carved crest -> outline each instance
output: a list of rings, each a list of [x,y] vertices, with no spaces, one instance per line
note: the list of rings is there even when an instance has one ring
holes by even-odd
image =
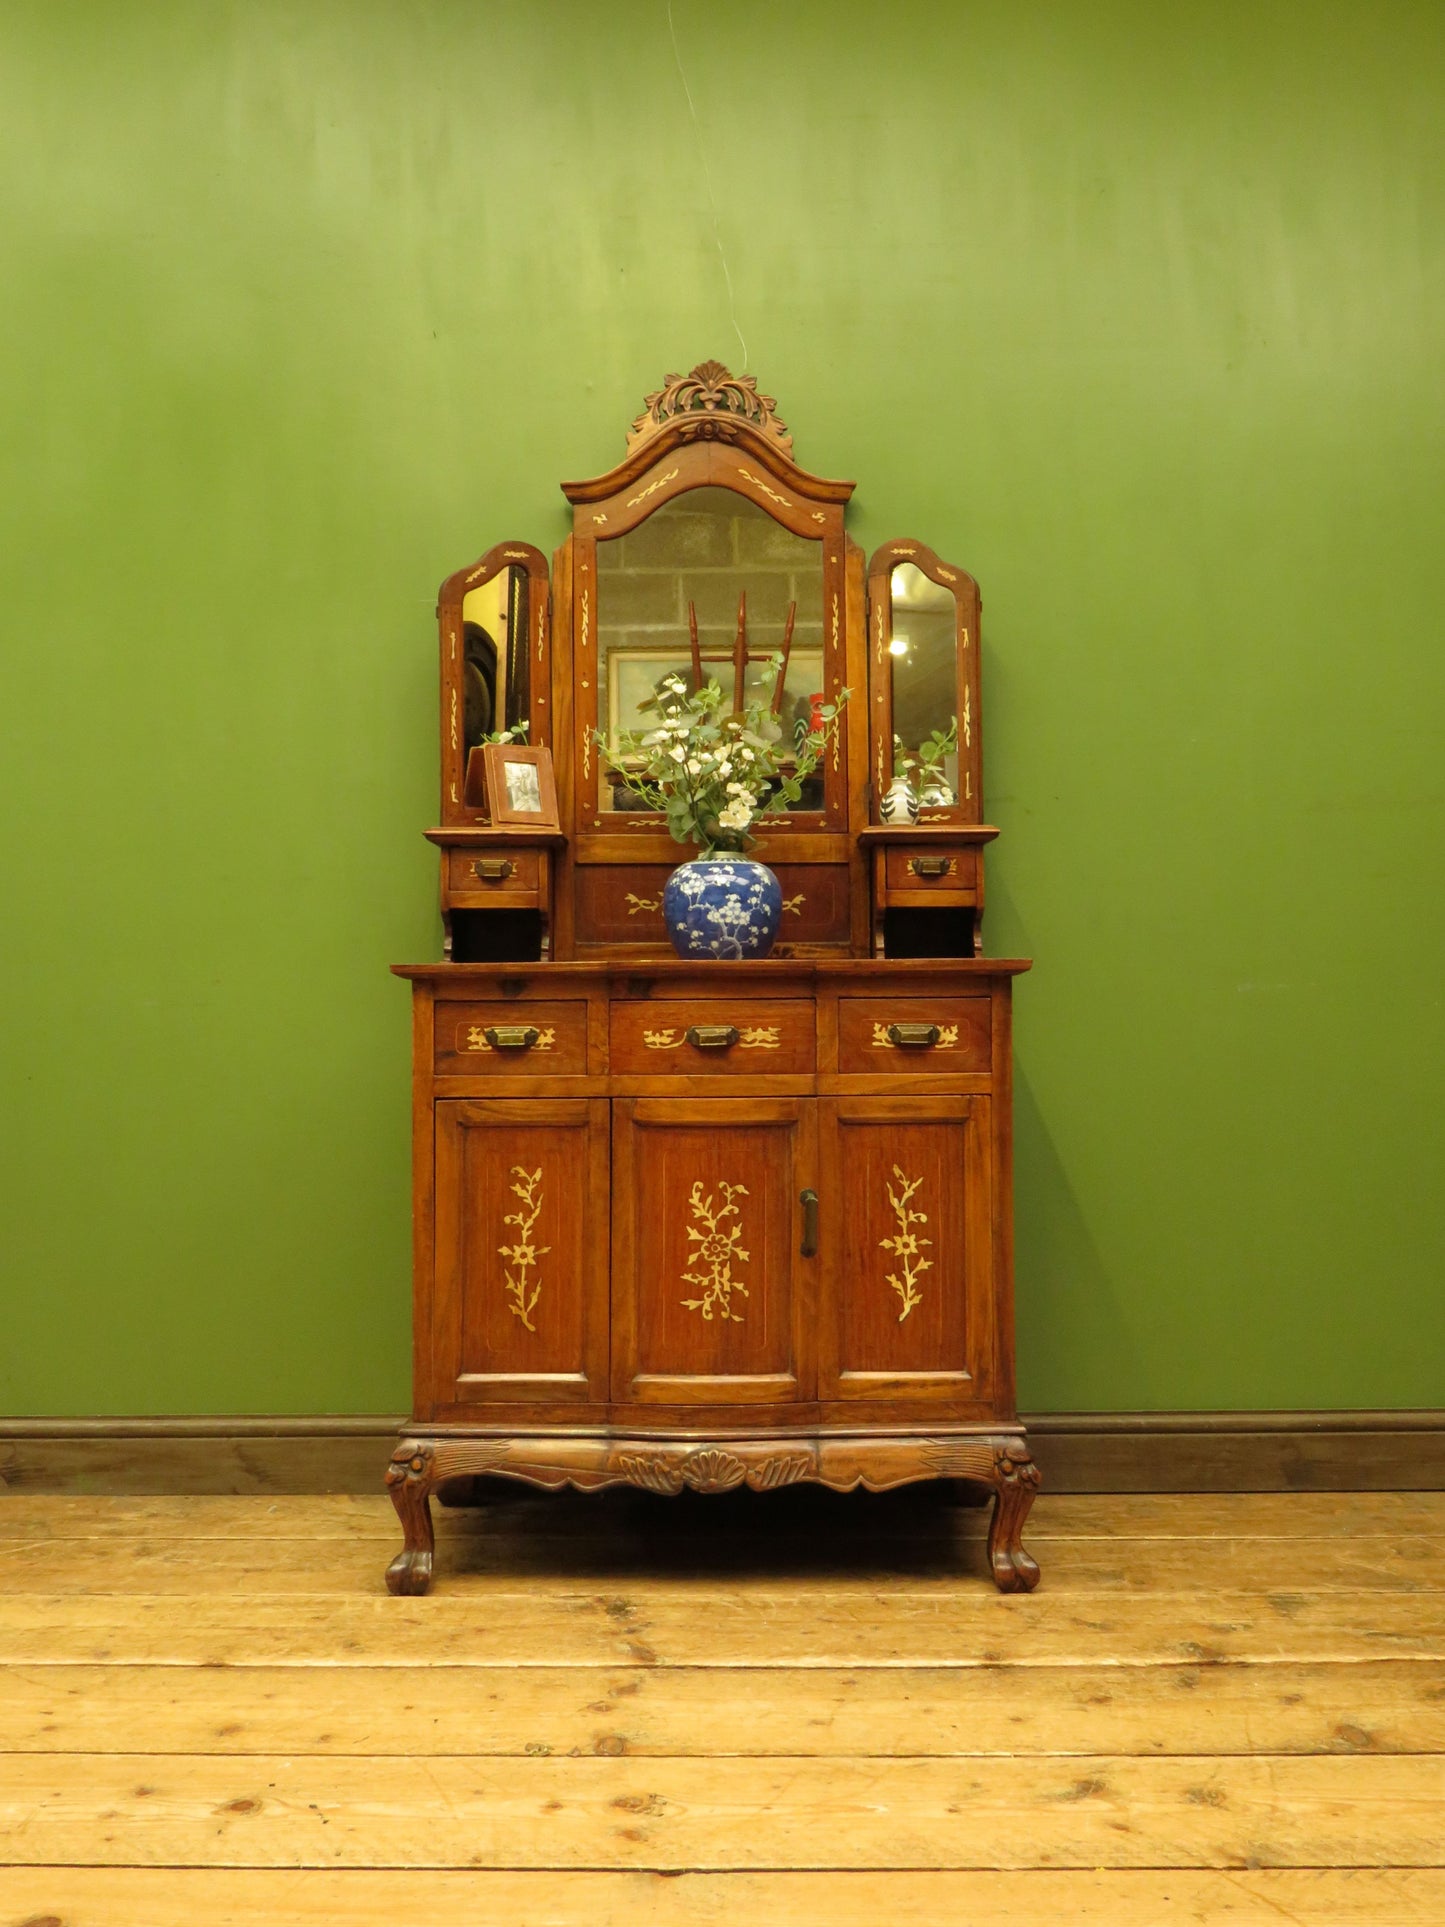
[[[628,430],[627,443],[629,450],[647,441],[671,420],[682,418],[684,440],[734,440],[739,420],[761,433],[791,457],[792,437],[775,411],[775,399],[758,392],[755,377],[733,375],[720,361],[712,360],[698,364],[685,376],[669,373],[662,388],[646,397],[645,408]]]

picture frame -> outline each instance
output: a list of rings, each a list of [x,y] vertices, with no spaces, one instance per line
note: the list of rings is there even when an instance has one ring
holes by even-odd
[[[551,749],[512,743],[489,743],[482,746],[486,793],[491,823],[519,828],[557,830],[560,826]]]

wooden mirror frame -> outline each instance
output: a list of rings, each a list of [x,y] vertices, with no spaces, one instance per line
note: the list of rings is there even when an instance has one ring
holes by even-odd
[[[931,549],[917,540],[902,538],[881,545],[869,560],[867,586],[870,627],[870,672],[871,822],[880,822],[880,802],[892,780],[893,708],[890,646],[893,634],[891,576],[895,565],[909,563],[953,595],[956,614],[956,712],[959,722],[960,795],[953,805],[922,808],[918,820],[924,824],[972,824],[982,822],[981,707],[979,636],[981,601],[977,582],[966,571],[941,561]]]
[[[574,511],[573,536],[558,559],[558,607],[569,607],[568,674],[559,661],[559,682],[571,699],[570,754],[559,757],[559,785],[575,858],[581,862],[677,859],[677,847],[654,817],[620,813],[611,819],[594,807],[599,765],[593,734],[598,724],[597,541],[627,534],[665,503],[704,486],[731,489],[797,535],[820,541],[823,578],[825,692],[831,701],[845,684],[861,697],[863,554],[844,532],[844,509],[856,485],[812,475],[792,461],[791,440],[769,397],[758,394],[752,377],[733,377],[720,363],[704,363],[685,377],[673,376],[652,396],[630,432],[623,462],[601,476],[561,485]],[[763,862],[827,859],[826,851],[846,846],[851,824],[861,821],[866,747],[864,704],[851,703],[825,773],[826,811],[767,819],[755,853]]]
[[[516,540],[495,544],[474,563],[451,574],[440,587],[437,608],[441,654],[440,701],[441,755],[441,824],[467,825],[485,822],[483,810],[465,801],[463,608],[466,595],[512,566],[522,566],[529,579],[528,617],[529,687],[529,744],[551,746],[550,582],[546,557],[531,544]]]

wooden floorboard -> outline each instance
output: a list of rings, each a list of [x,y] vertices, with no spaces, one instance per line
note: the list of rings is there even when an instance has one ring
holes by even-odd
[[[1079,1497],[1040,1502],[1030,1539],[1045,1575],[1035,1596],[1000,1598],[984,1578],[983,1515],[937,1493],[680,1503],[622,1494],[620,1504],[516,1490],[440,1516],[436,1591],[427,1599],[390,1599],[380,1579],[397,1537],[386,1501],[363,1498],[0,1498],[0,1926],[202,1927],[477,1920],[542,1927],[935,1923],[1168,1927],[1177,1922],[1439,1927],[1445,1922],[1445,1496],[1424,1493]]]
[[[1445,1661],[1282,1663],[1264,1669],[1243,1665],[902,1668],[559,1668],[52,1666],[6,1668],[0,1714],[0,1751],[19,1753],[371,1754],[586,1756],[874,1756],[1322,1753],[1445,1753]]]
[[[882,1534],[926,1544],[941,1521],[954,1514],[953,1531],[984,1536],[986,1513],[958,1506],[946,1488],[925,1483],[887,1494],[835,1494],[817,1487],[794,1487],[764,1496],[742,1493],[664,1498],[622,1487],[597,1494],[539,1494],[517,1482],[489,1482],[487,1504],[463,1508],[435,1507],[439,1540],[518,1533],[524,1519],[527,1539],[631,1541],[631,1535],[705,1542],[730,1531],[744,1533],[766,1552],[774,1536],[826,1525],[834,1546],[862,1547]],[[1029,1515],[1030,1543],[1058,1538],[1181,1539],[1197,1547],[1201,1538],[1386,1538],[1402,1544],[1414,1535],[1445,1539],[1445,1492],[1159,1495],[1053,1495],[1044,1492]],[[252,1498],[123,1496],[0,1494],[0,1540],[145,1539],[318,1540],[366,1538],[394,1546],[397,1520],[378,1473],[374,1495],[272,1495]]]
[[[1200,1927],[1438,1927],[1445,1918],[1445,1875],[1437,1871],[1318,1870],[1140,1871],[691,1873],[676,1877],[650,1873],[145,1870],[39,1868],[0,1872],[0,1921],[7,1927],[39,1922],[70,1927],[384,1927],[418,1921],[432,1927],[895,1927]]]

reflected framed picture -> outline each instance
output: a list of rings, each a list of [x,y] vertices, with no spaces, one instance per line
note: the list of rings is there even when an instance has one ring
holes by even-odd
[[[560,828],[551,751],[545,747],[530,747],[513,743],[490,743],[483,746],[485,785],[492,824],[555,830]]]

